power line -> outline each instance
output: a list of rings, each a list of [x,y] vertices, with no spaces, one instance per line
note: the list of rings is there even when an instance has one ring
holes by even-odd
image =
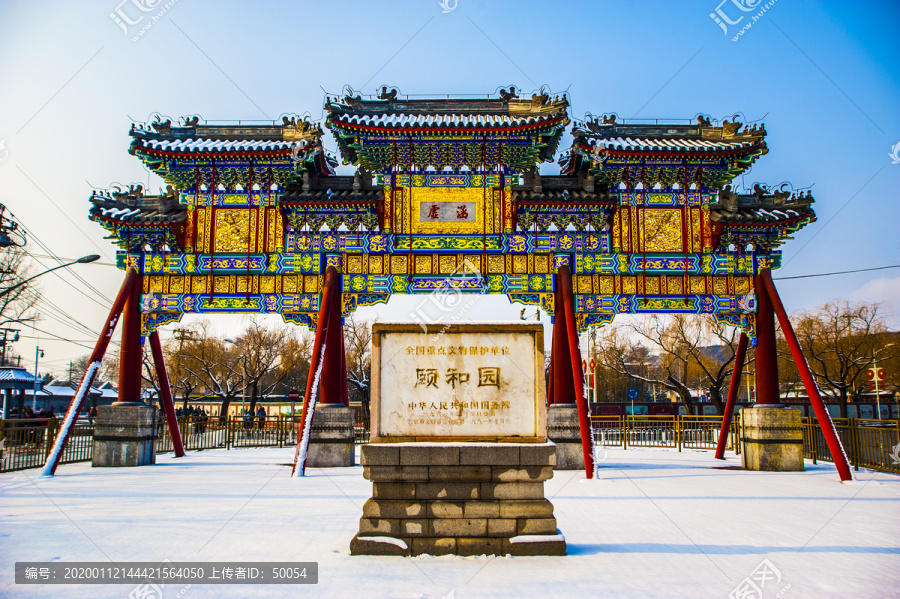
[[[874,271],[897,268],[900,268],[900,265],[890,265],[892,266],[887,266],[868,268],[834,272],[826,273],[821,273],[784,277],[774,277],[773,280],[786,280],[807,278],[838,275]]]
[[[53,337],[57,339],[83,347],[90,350],[94,350],[94,347],[88,346],[83,344],[60,336],[43,330],[33,326],[29,325],[31,329]]]

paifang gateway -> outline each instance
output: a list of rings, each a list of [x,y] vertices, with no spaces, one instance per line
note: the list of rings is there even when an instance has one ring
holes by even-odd
[[[514,88],[500,90],[499,96],[411,98],[384,87],[378,96],[325,96],[325,124],[337,142],[343,163],[357,168],[352,176],[335,175],[338,159],[324,150],[322,124],[285,116],[280,123],[208,122],[197,116],[132,125],[130,152],[167,183],[166,193],[150,197],[139,185],[92,193],[90,218],[105,227],[119,247],[118,266],[137,269],[141,286],[142,335],[191,313],[280,313],[286,321],[315,327],[327,266],[340,272],[340,310],[346,316],[360,306],[386,303],[392,294],[426,294],[451,289],[455,292],[505,294],[513,302],[540,306],[554,314],[556,274],[562,265],[571,268],[577,328],[609,323],[615,314],[662,313],[709,313],[756,338],[755,274],[780,265],[782,242],[815,218],[811,195],[756,186],[751,194],[734,193],[730,183],[768,151],[765,127],[728,120],[719,123],[702,116],[679,123],[619,122],[615,115],[571,122],[567,96],[538,93],[522,98]],[[562,136],[571,123],[572,145],[560,154],[561,175],[541,176],[537,167],[556,158]]]

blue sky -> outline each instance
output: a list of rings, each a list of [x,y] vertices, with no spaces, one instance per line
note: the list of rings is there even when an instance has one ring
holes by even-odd
[[[665,2],[562,2],[461,0],[446,14],[436,0],[397,2],[211,2],[195,0],[160,1],[154,14],[171,5],[135,42],[132,37],[150,18],[124,32],[109,15],[117,9],[134,20],[142,13],[128,0],[77,2],[4,2],[0,7],[0,141],[0,200],[55,253],[66,258],[102,251],[106,263],[115,253],[100,227],[86,219],[91,186],[105,187],[112,183],[148,182],[148,172],[127,151],[131,119],[144,120],[154,111],[172,117],[196,113],[207,119],[274,119],[288,112],[322,118],[323,89],[337,93],[347,84],[367,94],[386,83],[408,94],[486,94],[511,83],[528,93],[542,85],[571,94],[573,118],[615,111],[620,117],[693,119],[698,112],[722,119],[738,112],[767,124],[769,151],[744,178],[744,184],[790,182],[797,188],[812,187],[819,219],[785,246],[785,266],[776,276],[793,276],[900,264],[900,241],[897,234],[900,168],[888,155],[900,139],[900,51],[900,2],[859,3],[737,0]],[[778,284],[789,310],[809,309],[836,298],[893,302],[900,311],[900,268],[843,276],[788,280]],[[40,280],[47,299],[96,331],[107,311],[49,274]],[[46,364],[58,369],[88,349],[25,330],[17,348],[30,366],[35,342],[47,349]],[[100,264],[79,266],[79,273],[107,296],[114,296],[123,275],[113,267]],[[503,298],[484,298],[471,312],[472,319],[517,319],[520,306],[508,306]],[[92,347],[88,334],[47,318],[37,327]],[[382,319],[404,318],[415,304],[411,298],[398,298],[378,313]],[[717,7],[732,20],[745,17],[725,34],[709,16]],[[735,42],[731,37],[768,3],[765,13]],[[558,173],[557,165],[547,164],[542,172]],[[151,176],[150,188],[155,191],[162,182]],[[63,274],[79,290],[85,285]],[[31,252],[45,253],[33,242]],[[756,7],[744,13],[737,5]]]

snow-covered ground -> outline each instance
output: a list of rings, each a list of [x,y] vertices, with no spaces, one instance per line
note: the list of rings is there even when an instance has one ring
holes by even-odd
[[[36,470],[0,475],[0,597],[128,597],[134,586],[15,586],[15,561],[318,561],[318,586],[192,586],[179,595],[186,599],[213,597],[354,597],[440,598],[711,597],[725,598],[755,572],[759,585],[761,563],[768,559],[762,597],[898,597],[900,587],[900,476],[860,471],[856,481],[840,484],[833,465],[808,463],[806,473],[760,473],[737,470],[739,457],[716,462],[711,451],[605,450],[599,480],[585,480],[583,472],[559,472],[545,485],[570,553],[564,557],[431,557],[403,558],[350,556],[348,547],[371,489],[360,468],[309,470],[307,479],[289,479],[289,449],[251,449],[193,452],[181,460],[163,454],[155,467],[128,469],[92,469],[89,464],[62,465],[54,479],[41,479]],[[175,597],[183,588],[168,586],[162,597]]]

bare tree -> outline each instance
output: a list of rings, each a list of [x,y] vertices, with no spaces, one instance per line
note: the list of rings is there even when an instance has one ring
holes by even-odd
[[[279,368],[279,364],[285,348],[286,343],[290,335],[287,325],[275,328],[264,327],[256,318],[251,318],[248,328],[235,342],[240,358],[240,369],[245,378],[245,383],[251,391],[251,397],[249,411],[255,413],[257,400],[260,396],[260,383],[266,379],[266,387],[263,391],[262,396],[268,395],[281,381],[284,376]]]
[[[892,359],[900,348],[883,342],[888,330],[880,304],[854,303],[846,301],[837,301],[812,311],[799,313],[794,322],[795,331],[803,348],[811,370],[822,387],[823,393],[834,396],[839,401],[841,417],[846,418],[848,399],[858,400],[863,393],[868,390],[868,370],[875,361],[886,361]]]
[[[236,366],[240,361],[239,349],[234,345],[226,343],[222,337],[211,334],[209,321],[202,321],[193,328],[197,335],[195,341],[185,348],[182,357],[185,370],[202,383],[208,394],[221,398],[222,402],[219,417],[220,422],[226,422],[230,403],[242,392],[243,374]]]
[[[36,318],[34,307],[40,295],[39,291],[32,282],[25,282],[31,274],[31,264],[23,247],[11,246],[0,250],[0,327],[9,327],[13,325],[33,322]]]
[[[372,321],[358,321],[352,315],[346,318],[344,326],[344,339],[348,382],[354,387],[351,391],[362,404],[363,412],[367,418],[370,414],[370,409],[369,405],[371,393],[370,385],[372,326]]]

